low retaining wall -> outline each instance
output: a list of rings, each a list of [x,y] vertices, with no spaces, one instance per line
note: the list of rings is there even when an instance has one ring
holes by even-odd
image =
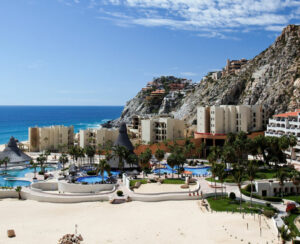
[[[68,182],[59,181],[58,184],[58,190],[59,192],[78,193],[95,193],[103,191],[111,191],[114,189],[115,185],[113,184],[88,184],[86,185],[82,184],[66,183]]]
[[[31,186],[32,189],[36,189],[44,191],[57,191],[58,189],[58,182],[35,182],[37,183],[32,183]]]
[[[0,192],[0,198],[18,198],[18,193],[14,190],[16,189],[1,189]]]

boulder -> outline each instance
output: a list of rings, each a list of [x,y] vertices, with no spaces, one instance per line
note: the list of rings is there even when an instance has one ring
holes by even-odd
[[[12,238],[16,236],[15,233],[16,232],[12,229],[8,230],[7,229],[7,234],[9,238]]]
[[[190,187],[186,184],[179,186],[183,189],[188,189]]]

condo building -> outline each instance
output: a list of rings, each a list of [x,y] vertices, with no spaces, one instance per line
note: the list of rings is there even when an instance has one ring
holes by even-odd
[[[65,126],[57,125],[59,126],[41,127],[30,127],[29,130],[29,151],[32,152],[41,152],[45,150],[55,151],[59,151],[63,149],[66,149],[73,145],[74,145],[74,127],[72,126],[68,126],[70,127]]]
[[[144,143],[154,143],[161,142],[165,140],[172,140],[179,139],[184,137],[185,125],[184,121],[182,120],[175,119],[168,117],[154,117],[152,118],[146,119],[142,119],[141,122],[141,141]]]
[[[288,136],[292,135],[296,137],[297,139],[297,145],[290,150],[286,150],[287,157],[293,160],[300,162],[300,109],[295,110],[297,111],[291,112],[290,112],[274,115],[273,118],[270,118],[268,123],[266,133],[265,131],[265,136],[280,137],[284,135]]]
[[[79,146],[83,148],[88,147],[86,146],[91,146],[97,149],[102,146],[109,141],[113,143],[117,138],[119,133],[116,129],[113,129],[101,128],[99,129],[92,129],[80,130],[79,133]]]
[[[231,74],[238,74],[243,65],[247,64],[248,60],[243,58],[244,59],[236,60],[231,60],[227,59],[227,62],[225,68],[223,69],[222,76],[225,76]]]
[[[260,134],[263,134],[263,130],[265,126],[266,122],[266,117],[264,108],[260,105],[219,105],[221,106],[201,107],[197,107],[197,132],[194,132],[194,138],[199,139],[209,147],[212,146],[222,146],[226,139],[228,133],[237,133],[243,131],[248,134],[249,137],[254,137]]]

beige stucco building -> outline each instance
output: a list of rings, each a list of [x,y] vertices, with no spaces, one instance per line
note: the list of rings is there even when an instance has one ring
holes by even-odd
[[[200,107],[197,108],[197,133],[219,134],[238,133],[239,131],[243,131],[247,133],[264,130],[263,129],[266,123],[265,112],[262,105],[220,105],[222,106]]]
[[[34,152],[41,152],[45,150],[55,151],[59,151],[63,149],[67,149],[68,148],[74,144],[74,130],[73,126],[69,126],[69,127],[58,125],[60,126],[40,127],[30,127],[29,130],[29,151]]]
[[[166,140],[172,140],[182,138],[184,137],[185,128],[185,124],[183,120],[174,119],[169,117],[153,117],[155,118],[143,119],[141,121],[141,141],[144,143],[153,143],[160,142]]]
[[[88,146],[92,146],[96,149],[108,142],[108,141],[115,142],[118,136],[118,130],[114,129],[101,128],[99,129],[92,129],[80,130],[79,133],[79,146],[83,148],[87,147]]]

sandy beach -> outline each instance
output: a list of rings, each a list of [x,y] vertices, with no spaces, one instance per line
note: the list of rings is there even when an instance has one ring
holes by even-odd
[[[276,231],[271,220],[263,218],[262,223],[262,238],[260,232],[258,218],[248,215],[243,219],[241,214],[209,213],[200,207],[199,201],[173,201],[153,203],[134,202],[117,205],[113,205],[106,202],[100,202],[73,204],[60,204],[42,203],[28,200],[22,201],[11,199],[0,200],[0,243],[11,244],[25,244],[56,243],[61,236],[67,233],[74,233],[76,223],[78,227],[78,231],[83,236],[85,244],[108,243],[212,243],[241,243],[241,239],[245,243],[265,243],[277,240]],[[6,237],[6,231],[11,228],[16,231],[16,237],[11,239]],[[250,227],[247,231],[247,222]]]

